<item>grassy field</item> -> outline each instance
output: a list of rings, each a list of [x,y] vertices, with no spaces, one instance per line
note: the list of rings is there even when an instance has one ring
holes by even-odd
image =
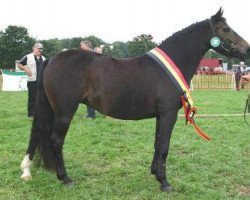
[[[41,168],[32,167],[33,180],[27,182],[20,180],[20,163],[25,153],[29,137],[31,123],[26,116],[26,108],[27,92],[0,92],[0,186],[0,199],[8,200],[13,199],[37,200],[52,199],[64,200],[68,199],[95,200],[135,200],[190,199],[196,200],[237,199],[249,199],[250,192],[249,133],[249,128],[243,123],[243,116],[206,118],[196,118],[196,122],[202,130],[212,137],[212,142],[206,142],[198,136],[191,126],[185,126],[184,118],[179,118],[173,133],[167,165],[168,171],[168,178],[174,189],[174,193],[168,194],[160,192],[158,183],[150,173],[150,166],[153,154],[154,128],[155,119],[135,121],[126,121],[107,119],[99,113],[96,120],[88,120],[84,118],[85,112],[85,105],[80,105],[71,125],[64,147],[65,162],[70,176],[75,182],[77,186],[70,188],[64,187],[56,178],[54,173],[45,171]],[[249,91],[210,90],[208,91],[193,91],[193,98],[200,114],[234,114],[243,112],[246,96]]]

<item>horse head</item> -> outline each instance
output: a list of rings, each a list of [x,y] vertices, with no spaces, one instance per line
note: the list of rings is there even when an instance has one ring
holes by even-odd
[[[211,40],[210,39],[210,44],[213,49],[222,54],[230,57],[234,57],[238,58],[242,60],[247,60],[245,59],[250,58],[250,46],[248,42],[247,42],[240,36],[227,24],[226,20],[223,16],[223,11],[221,7],[220,10],[214,15],[210,18],[210,23],[213,36]]]

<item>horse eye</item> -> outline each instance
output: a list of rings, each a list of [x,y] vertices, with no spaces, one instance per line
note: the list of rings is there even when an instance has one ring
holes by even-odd
[[[226,27],[228,28],[224,28],[224,32],[230,32],[230,28]]]

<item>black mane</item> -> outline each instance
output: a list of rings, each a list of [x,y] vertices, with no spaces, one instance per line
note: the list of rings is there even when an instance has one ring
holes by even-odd
[[[167,44],[173,40],[178,37],[179,38],[180,38],[187,33],[196,29],[197,28],[203,27],[200,25],[206,24],[209,19],[205,20],[202,20],[204,21],[194,23],[187,27],[181,30],[176,32],[171,36],[167,38],[158,45],[159,48],[164,49],[165,49]]]

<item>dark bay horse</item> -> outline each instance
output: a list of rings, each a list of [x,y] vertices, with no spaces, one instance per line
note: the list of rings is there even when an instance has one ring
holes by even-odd
[[[152,57],[146,54],[139,57],[124,59],[119,59],[82,50],[70,50],[56,54],[51,60],[44,63],[40,76],[35,118],[33,122],[29,146],[21,166],[23,173],[22,178],[27,180],[31,178],[30,169],[35,150],[39,149],[44,162],[45,167],[50,168],[55,167],[58,179],[66,185],[74,184],[67,174],[64,164],[62,152],[65,137],[73,116],[81,102],[92,107],[101,113],[115,118],[127,120],[134,120],[150,118],[156,118],[155,145],[155,150],[150,172],[155,175],[161,186],[161,190],[167,192],[171,191],[171,187],[167,180],[165,163],[168,155],[169,145],[172,131],[177,119],[178,110],[182,107],[181,100],[182,93],[178,90],[172,80]],[[243,60],[250,57],[250,45],[244,40],[230,27],[222,16],[221,8],[217,13],[210,18],[192,25],[174,34],[157,47],[168,55],[179,69],[188,84],[189,84],[204,54],[211,48],[224,55],[239,58]]]

